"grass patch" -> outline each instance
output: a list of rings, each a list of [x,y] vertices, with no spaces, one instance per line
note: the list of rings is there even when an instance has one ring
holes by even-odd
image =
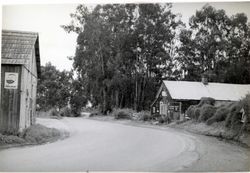
[[[0,134],[0,145],[15,144],[22,144],[26,142],[24,139],[18,136],[14,135],[6,135]]]
[[[136,113],[139,120],[143,121],[147,121],[151,120],[152,116],[151,118],[151,115],[149,111],[143,111]]]
[[[47,142],[60,138],[61,134],[62,133],[58,130],[53,128],[48,128],[42,125],[38,124],[34,125],[33,125],[26,129],[25,129],[21,135],[23,139],[29,143],[32,143],[39,144]]]
[[[12,145],[25,144],[40,144],[57,140],[58,139],[64,135],[58,130],[53,128],[49,128],[39,124],[35,124],[37,125],[33,125],[23,131],[23,132],[16,135],[10,135],[4,134],[6,135],[0,134],[0,146]]]
[[[124,109],[114,109],[111,114],[112,115],[113,115],[115,119],[132,119],[132,117],[135,112],[133,109],[126,108]]]

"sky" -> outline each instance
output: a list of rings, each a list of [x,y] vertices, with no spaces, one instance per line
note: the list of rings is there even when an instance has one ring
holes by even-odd
[[[50,62],[54,65],[60,70],[70,70],[72,67],[72,61],[68,60],[68,56],[74,56],[75,52],[77,35],[73,33],[67,33],[59,26],[71,23],[70,22],[70,13],[74,13],[74,12],[78,4],[36,4],[30,5],[26,4],[18,5],[15,4],[11,5],[2,5],[2,28],[12,30],[31,31],[39,33],[40,55],[41,60],[41,64],[44,65],[48,62]],[[244,12],[248,17],[250,22],[250,2],[212,2],[208,4],[213,6],[217,9],[224,9],[229,16],[239,13]],[[187,3],[173,3],[172,11],[175,13],[178,13],[182,15],[182,20],[187,24],[189,19],[194,13],[195,15],[196,10],[199,10],[207,3],[201,2],[198,3],[191,2]],[[87,6],[90,4],[86,4]]]

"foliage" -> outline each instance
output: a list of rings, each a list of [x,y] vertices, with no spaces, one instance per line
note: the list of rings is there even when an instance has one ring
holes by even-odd
[[[187,116],[191,118],[195,117],[194,116],[194,113],[195,105],[190,105],[192,106],[189,106],[186,112]]]
[[[167,116],[162,116],[158,118],[158,122],[161,123],[165,123],[169,124],[171,121],[171,119]]]
[[[205,104],[199,109],[201,109],[199,118],[198,119],[199,122],[204,122],[213,116],[216,111],[216,107],[213,106],[209,104]]]
[[[226,127],[234,128],[238,128],[238,126],[241,126],[241,130],[247,130],[247,125],[249,125],[250,113],[249,114],[250,102],[250,95],[249,93],[246,97],[238,102],[237,102],[230,107],[230,111],[226,118],[226,122],[225,123]],[[241,122],[242,114],[240,111],[243,107],[244,108],[246,117],[246,121],[243,123]]]
[[[100,105],[102,113],[106,114],[111,111],[111,107],[120,107],[118,108],[128,107],[133,108],[138,111],[145,109],[149,109],[151,100],[155,93],[162,77],[169,78],[174,78],[179,75],[173,72],[174,63],[173,65],[172,57],[176,49],[175,41],[176,37],[176,29],[182,25],[177,15],[172,13],[170,4],[163,5],[155,4],[108,4],[104,5],[97,5],[92,11],[83,5],[78,6],[75,13],[71,14],[72,20],[71,24],[62,26],[67,32],[76,32],[78,35],[76,53],[74,59],[74,69],[77,71],[78,77],[84,85],[84,94],[95,106]]]
[[[31,143],[39,144],[47,142],[53,140],[51,139],[56,139],[60,137],[61,135],[60,131],[59,131],[56,129],[52,128],[48,128],[42,125],[38,124],[34,125],[33,125],[24,130],[24,131],[21,136],[23,138],[28,142]]]
[[[139,120],[146,121],[150,120],[152,118],[150,112],[148,111],[141,111],[137,113],[137,115],[139,118]]]
[[[59,108],[59,109],[64,107],[68,104],[70,96],[70,91],[72,78],[73,74],[72,72],[64,71],[61,72],[54,66],[50,63],[46,63],[46,65],[45,66],[41,66],[41,76],[39,80],[38,79],[37,98],[38,110],[46,111],[52,108]]]
[[[65,117],[71,117],[72,116],[71,109],[67,106],[65,107],[61,109],[60,108],[59,114],[60,116]]]
[[[209,118],[206,122],[207,125],[210,125],[216,122],[224,121],[229,113],[230,113],[230,105],[226,104],[228,105],[223,106],[223,105],[219,107],[218,108],[212,117]]]
[[[196,106],[201,107],[205,104],[212,105],[212,107],[215,103],[215,99],[208,97],[202,97],[198,105]]]
[[[0,147],[1,145],[12,144],[21,144],[25,143],[25,140],[22,138],[15,135],[4,135],[0,133]]]
[[[49,110],[49,116],[52,117],[59,117],[60,116],[59,111],[55,108],[53,108]]]
[[[87,101],[86,93],[84,91],[85,85],[84,87],[84,82],[82,82],[78,79],[74,79],[76,80],[73,80],[71,88],[70,103],[71,111],[72,115],[76,117],[81,115],[82,108],[86,105],[88,100]]]
[[[132,114],[136,112],[131,109],[114,109],[112,113],[112,114],[115,118],[116,119],[132,119],[130,118],[134,115]]]
[[[202,9],[197,11],[189,20],[190,29],[183,29],[180,33],[180,37],[181,45],[178,50],[178,60],[183,71],[184,77],[187,80],[192,80],[196,81],[200,79],[201,74],[206,74],[210,81],[233,83],[241,83],[245,84],[250,83],[250,63],[249,59],[250,41],[250,30],[247,21],[247,17],[244,13],[239,13],[230,17],[226,15],[225,10],[217,9],[207,4]]]

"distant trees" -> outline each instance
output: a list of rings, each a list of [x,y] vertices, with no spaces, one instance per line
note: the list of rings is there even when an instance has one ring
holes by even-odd
[[[230,17],[227,16],[224,10],[218,10],[209,5],[205,5],[202,9],[196,12],[196,14],[191,17],[189,22],[190,28],[188,29],[183,29],[180,34],[181,45],[178,52],[179,54],[179,61],[185,74],[185,79],[190,80],[200,80],[200,74],[207,72],[211,80],[217,82],[240,83],[250,83],[250,52],[249,54],[250,46],[249,41],[250,35],[249,36],[250,30],[247,22],[246,14],[240,13]]]
[[[54,67],[50,62],[45,65],[46,66],[41,66],[41,76],[38,82],[37,97],[37,99],[38,109],[46,111],[52,108],[56,108],[60,109],[68,105],[71,94],[71,90],[72,86],[71,85],[73,74],[72,72],[64,71],[61,72]]]

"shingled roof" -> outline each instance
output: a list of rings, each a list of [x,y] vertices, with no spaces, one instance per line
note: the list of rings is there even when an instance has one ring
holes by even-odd
[[[40,75],[40,61],[39,44],[39,40],[38,33],[32,32],[17,31],[9,30],[2,30],[2,59],[24,59],[28,60],[32,54],[32,51],[34,47],[35,49],[37,68],[38,75]]]
[[[210,97],[216,99],[214,100],[227,101],[237,101],[241,99],[247,95],[248,94],[250,94],[250,84],[239,84],[217,83],[209,83],[206,85],[201,82],[179,81],[170,81],[164,80],[163,82],[166,88],[167,88],[172,99],[183,100],[199,100],[203,97]]]

